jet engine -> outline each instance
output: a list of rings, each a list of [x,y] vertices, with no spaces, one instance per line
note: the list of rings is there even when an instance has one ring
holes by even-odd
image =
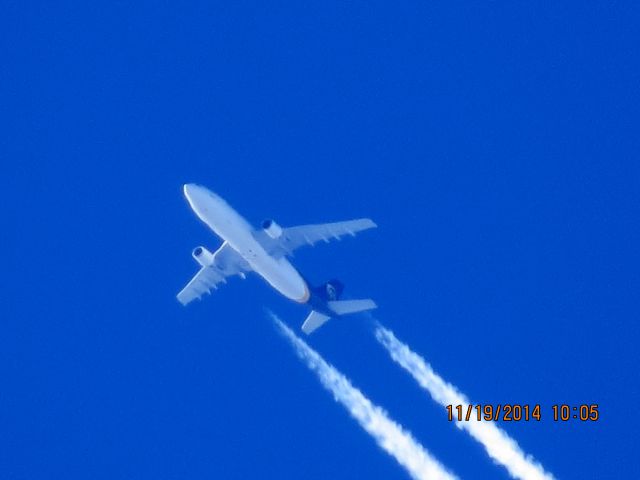
[[[192,256],[201,266],[206,267],[211,265],[214,261],[214,256],[209,250],[201,246],[197,246],[192,252]]]
[[[271,219],[267,219],[262,223],[262,227],[265,232],[270,238],[275,239],[279,238],[282,234],[283,230],[275,221]]]

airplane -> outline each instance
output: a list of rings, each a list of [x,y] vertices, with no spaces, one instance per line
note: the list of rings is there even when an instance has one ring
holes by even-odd
[[[183,187],[184,194],[194,212],[223,242],[220,248],[213,253],[203,246],[195,247],[191,254],[201,268],[186,286],[177,295],[178,301],[185,305],[216,288],[229,277],[237,275],[244,279],[249,272],[255,272],[285,297],[299,303],[309,305],[312,309],[301,328],[307,335],[319,328],[332,317],[365,311],[378,307],[372,299],[348,300],[339,300],[345,286],[338,280],[331,280],[316,288],[311,287],[288,259],[296,249],[305,245],[312,245],[322,240],[328,243],[330,239],[338,239],[347,234],[351,235],[377,226],[372,220],[365,218],[339,222],[283,228],[271,219],[264,221],[259,229],[253,228],[245,219],[220,197],[203,186],[186,183]]]

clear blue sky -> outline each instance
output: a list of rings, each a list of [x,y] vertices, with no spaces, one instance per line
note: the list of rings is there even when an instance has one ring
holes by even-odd
[[[371,216],[380,228],[337,244],[301,251],[294,260],[304,274],[316,283],[338,276],[352,296],[372,296],[380,306],[377,316],[432,364],[438,372],[479,403],[542,403],[547,416],[539,423],[507,424],[505,429],[558,478],[638,478],[638,318],[640,214],[638,6],[632,2],[564,2],[544,5],[528,2],[278,2],[9,2],[4,2],[0,16],[1,58],[2,297],[0,308],[0,477],[12,479],[406,478],[404,473],[352,420],[296,358],[262,311],[267,306],[297,329],[307,309],[288,303],[255,277],[233,281],[204,302],[183,309],[174,296],[198,268],[189,253],[199,243],[215,249],[220,242],[194,217],[180,191],[184,182],[200,182],[220,194],[255,224],[270,216],[285,225]],[[446,421],[445,414],[377,346],[365,318],[334,320],[309,343],[409,430],[440,460],[463,478],[508,478],[473,441]],[[553,422],[550,404],[599,403],[601,416],[597,423]]]

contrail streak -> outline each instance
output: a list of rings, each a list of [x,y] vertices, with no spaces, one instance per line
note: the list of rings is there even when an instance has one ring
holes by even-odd
[[[514,440],[505,432],[490,421],[482,421],[472,420],[470,421],[456,422],[457,427],[467,431],[473,438],[482,444],[491,458],[496,462],[504,466],[512,477],[526,480],[543,479],[549,480],[555,478],[547,472],[531,455],[525,454]],[[452,385],[446,382],[434,372],[430,365],[395,337],[393,333],[378,324],[375,330],[376,339],[384,346],[394,361],[408,371],[421,387],[428,391],[432,398],[442,406],[453,405],[468,405],[470,401]]]
[[[456,479],[454,475],[450,473],[423,447],[406,431],[398,424],[389,418],[384,410],[376,406],[351,384],[349,380],[333,366],[328,363],[273,314],[270,315],[286,339],[290,341],[300,359],[305,362],[310,369],[316,373],[323,386],[333,394],[335,400],[344,406],[365,431],[369,433],[376,441],[379,446],[397,460],[400,465],[404,467],[411,477],[418,480],[429,479]]]

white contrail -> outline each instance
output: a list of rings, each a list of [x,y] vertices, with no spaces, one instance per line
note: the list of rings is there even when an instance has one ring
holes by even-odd
[[[512,477],[526,480],[543,479],[549,480],[555,478],[548,472],[531,456],[523,452],[517,443],[491,421],[483,421],[471,420],[456,423],[457,427],[467,431],[472,437],[482,444],[491,458],[496,462],[504,466]],[[420,386],[427,390],[433,399],[442,406],[453,405],[469,405],[470,401],[452,385],[446,382],[434,372],[430,365],[395,337],[393,333],[378,324],[375,331],[376,339],[386,348],[392,359],[410,373]]]
[[[333,393],[335,400],[343,405],[362,427],[366,431],[374,438],[379,446],[396,459],[399,464],[404,467],[411,477],[418,480],[431,479],[456,479],[454,475],[450,473],[419,444],[413,437],[398,424],[389,418],[384,410],[372,404],[359,390],[352,386],[349,380],[333,366],[328,363],[273,314],[270,315],[283,334],[291,343],[297,354],[318,377],[325,388]]]

